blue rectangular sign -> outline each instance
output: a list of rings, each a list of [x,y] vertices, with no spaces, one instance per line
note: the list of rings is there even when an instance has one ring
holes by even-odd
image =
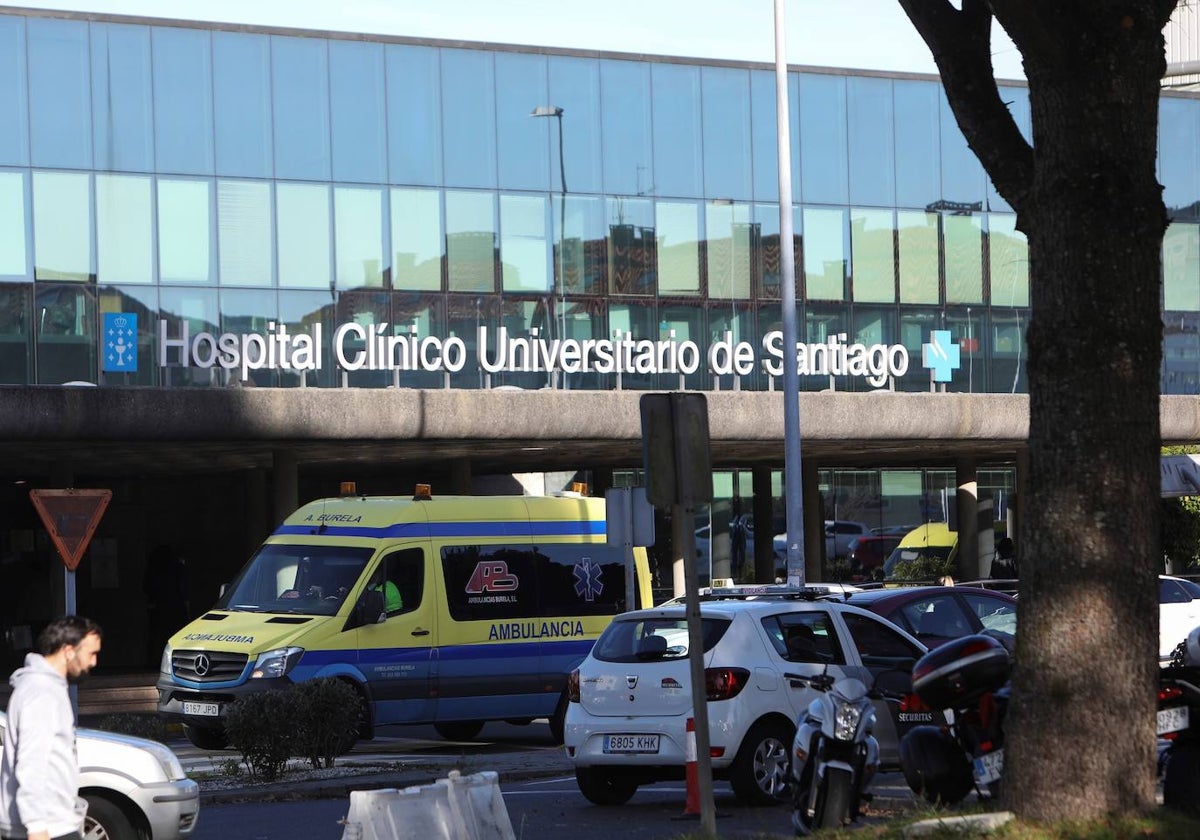
[[[103,354],[102,371],[109,372],[137,373],[138,368],[137,339],[137,313],[104,313],[103,334]]]

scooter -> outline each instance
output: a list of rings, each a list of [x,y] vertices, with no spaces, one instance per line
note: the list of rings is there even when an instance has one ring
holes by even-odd
[[[1166,807],[1192,814],[1200,813],[1200,626],[1173,650],[1171,662],[1160,671],[1157,718],[1157,734],[1165,748],[1160,752],[1159,770],[1163,777],[1163,802]]]

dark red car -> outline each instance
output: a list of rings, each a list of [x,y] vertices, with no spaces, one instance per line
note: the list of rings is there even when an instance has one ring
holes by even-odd
[[[892,587],[855,592],[849,595],[847,602],[880,615],[913,635],[931,649],[958,637],[979,633],[997,638],[1012,654],[1015,644],[1017,600],[1005,593],[968,586],[915,586],[911,587]]]
[[[850,542],[847,558],[853,580],[872,580],[874,570],[883,568],[884,561],[898,545],[901,539],[901,535],[863,535]]]

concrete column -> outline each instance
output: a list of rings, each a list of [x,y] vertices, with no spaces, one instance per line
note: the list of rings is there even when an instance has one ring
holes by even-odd
[[[451,495],[470,495],[472,490],[472,480],[471,461],[467,458],[461,458],[450,461],[450,486],[449,490]]]
[[[957,569],[954,575],[955,580],[976,580],[980,578],[979,569],[977,507],[978,496],[977,479],[977,468],[974,459],[962,458],[956,462],[957,544]]]
[[[272,528],[280,524],[299,506],[298,475],[298,462],[295,452],[287,450],[273,450],[272,457],[273,514]]]
[[[824,573],[825,549],[823,505],[820,494],[818,465],[811,459],[802,461],[801,478],[803,493],[804,521],[805,581],[821,581],[825,579]]]
[[[773,507],[771,469],[767,467],[753,467],[752,472],[754,551],[753,566],[754,572],[753,583],[772,583],[775,578]]]

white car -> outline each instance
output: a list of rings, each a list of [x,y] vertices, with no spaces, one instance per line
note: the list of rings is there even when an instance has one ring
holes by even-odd
[[[830,560],[846,556],[849,552],[851,542],[861,536],[872,536],[871,528],[865,523],[847,520],[824,520],[824,526],[826,558]],[[777,558],[786,559],[787,533],[782,533],[775,536],[773,541],[774,551]]]
[[[728,780],[740,801],[766,804],[786,797],[791,745],[798,717],[816,695],[813,689],[792,683],[784,674],[853,676],[870,686],[878,674],[899,669],[906,672],[927,649],[915,638],[870,612],[840,602],[815,600],[819,592],[791,592],[702,600],[701,612],[713,777]],[[666,605],[618,615],[597,641],[589,655],[569,679],[564,745],[575,766],[577,784],[586,798],[600,806],[626,803],[641,784],[685,777],[686,720],[693,715],[686,615],[683,605]],[[943,720],[911,699],[902,713],[897,702],[875,701],[881,764],[897,765],[899,736],[911,726]]]
[[[178,840],[192,835],[196,826],[199,809],[199,789],[197,783],[187,777],[177,757],[168,747],[155,741],[80,727],[76,732],[76,748],[80,771],[80,796],[87,800],[88,806],[83,835],[84,840]],[[6,725],[6,716],[0,711],[0,740]]]
[[[1160,640],[1159,664],[1165,664],[1175,647],[1186,639],[1191,630],[1200,625],[1200,585],[1190,580],[1162,575],[1159,580]]]

